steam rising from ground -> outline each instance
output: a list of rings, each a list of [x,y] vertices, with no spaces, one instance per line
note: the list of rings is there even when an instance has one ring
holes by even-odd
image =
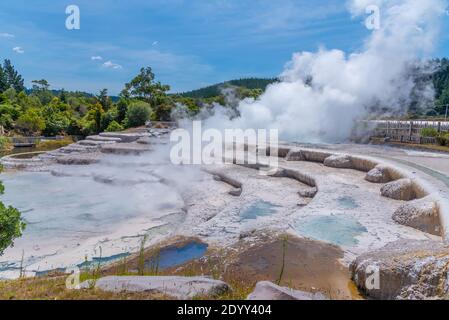
[[[282,139],[309,142],[334,142],[347,140],[351,136],[356,120],[369,118],[380,114],[391,113],[398,114],[406,112],[413,99],[419,107],[423,107],[433,100],[433,87],[429,84],[416,87],[416,72],[428,72],[430,67],[421,61],[432,51],[437,39],[440,17],[445,13],[446,0],[353,0],[347,5],[354,16],[363,16],[367,7],[372,4],[379,6],[381,15],[380,29],[376,30],[367,38],[361,51],[348,54],[340,50],[327,50],[322,48],[316,53],[307,52],[295,53],[280,77],[281,81],[269,86],[264,94],[258,99],[247,99],[239,103],[240,118],[228,122],[226,115],[220,112],[206,122],[208,127],[222,128],[227,127],[250,128],[277,128]]]

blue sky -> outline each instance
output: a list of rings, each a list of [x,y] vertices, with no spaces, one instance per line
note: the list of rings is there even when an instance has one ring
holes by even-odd
[[[353,19],[346,9],[345,0],[174,0],[41,0],[37,1],[21,0],[2,0],[0,4],[0,59],[9,58],[25,78],[28,87],[32,80],[46,78],[54,88],[95,92],[102,88],[108,88],[111,94],[117,94],[142,66],[152,66],[159,80],[172,86],[172,91],[184,91],[231,79],[243,77],[270,77],[278,75],[295,51],[314,51],[321,46],[328,48],[337,48],[350,52],[360,48],[368,31],[363,27],[363,18]],[[72,4],[78,5],[81,12],[81,29],[68,31],[65,27],[66,7]],[[449,44],[446,37],[441,40],[435,56],[449,56]]]

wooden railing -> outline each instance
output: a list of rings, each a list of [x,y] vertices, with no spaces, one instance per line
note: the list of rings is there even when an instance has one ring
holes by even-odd
[[[437,144],[437,139],[433,137],[426,137],[422,135],[422,130],[425,128],[433,128],[440,133],[449,132],[449,121],[425,121],[421,120],[407,121],[383,120],[378,120],[374,121],[367,121],[370,127],[373,128],[373,136],[388,138],[389,140],[407,143],[424,144]]]

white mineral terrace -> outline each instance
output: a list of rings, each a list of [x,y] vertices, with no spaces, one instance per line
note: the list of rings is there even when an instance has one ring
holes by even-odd
[[[3,159],[3,163],[10,168],[20,166],[23,170],[13,170],[1,175],[7,189],[2,201],[20,208],[28,225],[24,235],[0,257],[0,277],[16,278],[23,254],[26,274],[32,275],[38,272],[76,265],[96,257],[109,257],[138,250],[143,235],[149,234],[148,246],[175,236],[194,236],[215,247],[229,247],[245,237],[251,247],[251,235],[255,233],[280,234],[284,233],[331,243],[340,247],[344,253],[343,264],[348,266],[359,256],[400,240],[430,240],[442,245],[443,237],[448,240],[449,224],[448,188],[449,156],[439,154],[364,145],[328,145],[312,146],[286,145],[280,149],[279,169],[272,176],[261,175],[257,169],[231,164],[198,167],[192,166],[172,166],[168,159],[169,146],[164,144],[165,140],[153,132],[125,136],[118,134],[91,138],[83,142],[27,160]],[[403,225],[393,220],[393,214],[402,206],[415,198],[420,198],[431,206],[435,203],[437,219],[433,234],[421,231],[429,221],[425,221],[417,228]],[[394,199],[381,194],[387,181],[375,183],[366,180],[367,173],[380,164],[391,182],[409,178],[409,184],[399,194],[399,198],[413,194],[413,199]]]

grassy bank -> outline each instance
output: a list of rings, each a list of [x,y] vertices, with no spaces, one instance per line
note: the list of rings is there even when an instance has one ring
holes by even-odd
[[[257,245],[252,246],[243,241],[230,248],[224,249],[210,248],[202,258],[190,261],[180,265],[160,270],[158,263],[158,257],[162,249],[171,246],[182,246],[191,241],[200,241],[196,239],[176,239],[157,246],[142,250],[113,264],[83,272],[80,276],[80,282],[90,279],[98,279],[102,277],[111,275],[120,276],[205,276],[224,281],[229,284],[232,290],[220,296],[212,298],[218,300],[244,300],[253,290],[257,282],[266,280],[284,286],[299,290],[310,292],[321,292],[331,299],[357,299],[361,298],[350,278],[348,269],[339,263],[342,253],[341,249],[335,246],[311,240],[281,236],[258,238]],[[160,294],[140,293],[124,293],[116,294],[104,292],[95,288],[80,290],[67,290],[65,283],[67,275],[58,274],[41,277],[0,282],[0,300],[11,299],[85,299],[92,300],[99,299],[103,300],[114,299],[171,299]],[[145,261],[156,261],[155,265],[148,266]],[[196,299],[209,299],[212,297],[196,297]]]

